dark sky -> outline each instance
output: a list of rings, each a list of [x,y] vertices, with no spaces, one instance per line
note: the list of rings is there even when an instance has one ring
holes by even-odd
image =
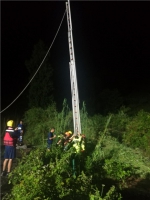
[[[150,27],[149,23],[150,17],[149,6],[149,2],[116,2],[108,1],[104,2],[100,1],[93,2],[79,1],[71,2],[70,4],[71,8],[74,45],[78,82],[80,101],[86,100],[92,96],[96,97],[102,90],[107,88],[112,89],[118,88],[122,95],[127,95],[136,91],[143,90],[150,92]],[[2,103],[2,110],[16,98],[28,82],[28,73],[24,63],[31,55],[34,46],[41,38],[49,48],[65,11],[65,1],[46,1],[42,2],[38,1],[25,1],[21,2],[17,1],[12,2],[2,1],[1,4],[1,78],[2,93],[1,91]],[[70,102],[71,93],[70,88],[69,65],[69,60],[68,37],[67,33],[68,29],[66,15],[61,28],[50,52],[51,56],[51,63],[55,71],[55,80],[56,94],[55,98],[60,102],[66,97]]]

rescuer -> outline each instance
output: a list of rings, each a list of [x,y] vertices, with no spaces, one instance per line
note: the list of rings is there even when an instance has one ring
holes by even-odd
[[[54,136],[55,128],[51,128],[49,134],[48,132],[47,146],[47,150],[51,151],[50,150],[51,146],[52,148],[53,140],[56,136],[55,134]]]
[[[84,152],[85,150],[85,138],[86,138],[84,134],[82,134],[81,137],[81,152]]]
[[[19,134],[18,143],[20,146],[23,144],[23,121],[21,119],[20,122],[18,125],[18,130]]]
[[[82,138],[81,134],[79,132],[77,135],[73,137],[72,142],[73,142],[73,146],[75,149],[75,153],[79,153],[81,149],[80,143]]]
[[[72,162],[73,176],[75,177],[78,170],[78,168],[80,172],[80,166],[79,161],[80,159],[79,158],[80,148],[81,136],[79,132],[77,135],[75,133],[72,138],[72,144],[74,145],[72,145],[74,149],[74,153],[72,155]]]
[[[64,145],[64,150],[67,150],[69,146],[71,141],[72,141],[72,131],[67,131],[66,133],[65,131]]]
[[[60,146],[64,147],[64,143],[65,135],[64,133],[61,133],[57,136],[58,138],[56,145],[56,146]]]
[[[7,122],[7,129],[6,129],[4,137],[3,142],[5,146],[4,159],[3,166],[3,170],[1,176],[5,176],[6,174],[8,177],[9,172],[10,174],[12,164],[12,160],[16,157],[16,145],[18,137],[19,137],[18,128],[13,129],[13,126],[14,122],[15,121],[11,120]],[[7,172],[6,170],[7,167]]]

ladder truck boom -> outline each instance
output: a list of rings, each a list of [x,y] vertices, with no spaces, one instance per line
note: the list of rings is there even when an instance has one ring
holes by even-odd
[[[76,66],[75,61],[74,48],[73,41],[72,26],[71,15],[70,4],[69,0],[66,3],[66,11],[67,15],[68,31],[68,36],[69,50],[70,60],[69,64],[70,70],[70,75],[71,87],[72,103],[73,119],[74,129],[74,134],[81,133],[80,113],[79,106],[79,102],[78,87],[77,83]]]

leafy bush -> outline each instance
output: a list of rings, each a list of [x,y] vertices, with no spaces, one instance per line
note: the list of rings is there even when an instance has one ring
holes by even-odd
[[[24,138],[25,142],[34,145],[45,145],[45,140],[47,139],[47,135],[51,127],[55,127],[56,131],[58,134],[69,129],[72,129],[72,116],[70,111],[67,105],[66,100],[65,101],[64,99],[62,112],[58,113],[56,108],[56,104],[54,103],[46,108],[47,109],[37,108],[33,108],[29,110],[25,113],[24,121],[26,125],[26,132]]]
[[[71,164],[72,154],[72,150],[65,152],[65,153],[54,147],[52,151],[49,152],[42,148],[33,150],[29,155],[24,157],[19,164],[14,170],[12,174],[10,174],[9,181],[13,186],[11,193],[7,195],[7,198],[11,200],[34,200],[39,199],[44,200],[71,199],[79,199],[84,198],[85,200],[91,199],[114,199],[119,195],[116,192],[115,187],[110,188],[110,190],[104,198],[102,198],[102,194],[97,188],[97,187],[92,184],[92,180],[91,176],[87,176],[84,172],[79,173],[74,178]],[[120,196],[116,199],[120,199]]]
[[[29,143],[42,146],[30,152],[29,156],[24,156],[9,178],[10,182],[13,186],[11,194],[7,194],[9,200],[20,200],[18,199],[29,200],[43,199],[45,200],[62,199],[67,200],[71,199],[104,200],[121,199],[121,196],[116,191],[114,184],[120,187],[127,187],[128,179],[134,177],[144,179],[150,171],[150,166],[148,158],[143,156],[143,153],[140,149],[146,152],[147,156],[150,151],[150,114],[141,110],[136,116],[128,116],[127,113],[128,108],[121,108],[118,113],[105,116],[100,115],[88,116],[86,109],[85,102],[80,112],[81,116],[81,127],[82,131],[86,136],[87,141],[85,154],[83,154],[75,158],[71,147],[69,151],[63,151],[53,145],[52,151],[48,152],[43,146],[49,130],[54,125],[57,133],[63,132],[67,130],[73,130],[73,121],[72,114],[65,99],[63,103],[63,108],[61,112],[57,111],[55,103],[45,109],[39,108],[33,108],[27,111],[25,114],[24,120],[26,125],[26,131],[24,139]],[[104,193],[104,182],[109,179],[109,182]],[[75,159],[75,171],[73,165],[73,159]]]
[[[125,108],[122,107],[118,112],[118,113],[112,115],[112,116],[109,127],[109,131],[111,134],[113,136],[117,138],[118,138],[119,141],[122,141],[124,134],[126,130],[126,126],[129,122],[130,121],[130,117],[128,116],[126,112],[127,112],[127,110],[129,109]]]
[[[50,105],[47,109],[37,108],[33,108],[29,110],[25,113],[24,121],[26,125],[26,132],[24,138],[25,142],[29,144],[36,145],[45,145],[46,140],[48,132],[49,132],[50,128],[54,126],[56,130],[56,134],[59,134],[68,130],[72,130],[73,132],[73,120],[72,113],[69,108],[66,101],[64,99],[62,111],[60,112],[57,111],[56,106],[55,104]],[[86,108],[85,104],[83,102],[83,106],[81,110],[81,127],[82,133],[84,133],[89,140],[94,140],[92,139],[98,138],[98,132],[104,128],[107,117],[100,116],[96,115],[92,117],[89,117]]]
[[[130,146],[135,148],[139,148],[145,151],[148,156],[150,153],[150,114],[142,110],[140,111],[139,111],[137,115],[130,120],[126,127],[126,132],[124,136],[124,143]]]
[[[148,158],[147,158],[143,156],[141,151],[139,150],[135,150],[129,147],[127,147],[123,144],[121,144],[114,138],[110,136],[105,135],[102,140],[102,135],[101,135],[99,140],[96,145],[94,150],[91,155],[88,155],[85,166],[88,174],[92,173],[93,179],[93,180],[97,181],[98,180],[103,180],[107,178],[108,178],[115,181],[115,182],[119,184],[119,187],[125,187],[128,179],[132,177],[139,178],[145,178],[148,173],[149,173],[150,169],[150,164]]]

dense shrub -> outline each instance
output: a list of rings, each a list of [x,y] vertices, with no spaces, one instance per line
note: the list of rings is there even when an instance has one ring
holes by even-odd
[[[29,110],[25,113],[24,121],[26,125],[26,130],[24,138],[25,142],[34,145],[46,145],[47,134],[52,126],[54,126],[56,130],[56,134],[59,134],[68,130],[73,130],[73,122],[72,113],[69,108],[65,99],[63,103],[63,108],[61,112],[58,112],[54,103],[46,109],[38,108],[33,108]],[[148,156],[150,152],[150,114],[141,110],[136,116],[127,116],[128,108],[123,107],[115,114],[111,114],[111,118],[109,125],[107,129],[107,134],[108,134],[116,138],[121,142],[124,142],[125,144],[135,148],[139,148],[144,151]],[[99,115],[89,116],[86,109],[84,102],[82,108],[80,112],[81,120],[81,128],[82,132],[86,135],[88,141],[96,142],[101,133],[105,128],[108,118],[110,115],[106,116]]]
[[[47,137],[48,132],[50,131],[51,127],[55,127],[57,135],[58,134],[60,134],[60,132],[65,131],[69,129],[72,129],[72,115],[66,103],[66,100],[64,100],[62,112],[58,113],[56,107],[55,103],[51,105],[46,109],[38,108],[33,108],[29,110],[25,113],[24,121],[26,125],[26,132],[24,138],[25,142],[34,145],[44,145]]]
[[[41,148],[34,150],[27,156],[25,156],[9,177],[10,182],[13,186],[11,193],[7,195],[7,198],[11,200],[34,200],[38,199],[45,200],[53,200],[62,199],[67,200],[72,199],[86,199],[84,200],[94,199],[109,200],[121,199],[119,194],[116,191],[114,186],[110,188],[110,190],[104,194],[100,191],[99,191],[97,187],[92,184],[92,177],[87,175],[82,171],[77,173],[75,178],[73,174],[71,162],[72,158],[72,150],[65,152],[65,153],[60,151],[54,147],[52,151],[46,151],[45,149]]]
[[[31,200],[42,199],[46,200],[61,199],[67,200],[71,199],[104,200],[120,200],[121,198],[120,194],[116,191],[116,187],[122,188],[127,187],[127,182],[131,177],[144,179],[150,171],[150,166],[148,158],[144,157],[140,149],[134,149],[130,147],[127,147],[127,144],[133,147],[137,147],[136,145],[147,152],[149,143],[143,139],[143,135],[148,139],[149,122],[150,114],[142,111],[135,117],[129,117],[124,110],[120,110],[117,114],[111,114],[104,117],[100,115],[89,117],[84,103],[81,111],[82,133],[85,133],[87,141],[86,146],[86,151],[78,156],[79,157],[74,157],[73,148],[70,148],[69,151],[65,151],[53,145],[52,151],[46,151],[46,148],[38,147],[28,155],[23,157],[18,165],[10,175],[9,180],[12,185],[12,189],[11,193],[6,195],[4,199],[17,200],[21,199],[26,200]],[[44,110],[39,108],[34,108],[26,112],[25,119],[27,130],[24,137],[29,140],[33,136],[33,144],[37,144],[39,145],[43,143],[42,138],[47,136],[48,127],[55,125],[57,132],[68,129],[72,131],[72,115],[65,101],[64,102],[62,112],[58,113],[54,104]],[[124,143],[120,143],[118,140],[118,135],[114,134],[116,130],[120,133]],[[75,170],[73,167],[73,159],[75,158]],[[138,143],[137,139],[142,141]]]
[[[126,127],[126,132],[124,136],[124,143],[130,146],[135,148],[139,148],[143,150],[147,155],[150,155],[150,113],[145,112],[145,111],[142,110],[138,112],[138,114],[129,121]]]
[[[118,138],[119,141],[122,141],[124,135],[126,130],[126,127],[130,120],[130,118],[127,114],[128,108],[126,108],[122,107],[118,112],[118,113],[112,115],[112,116],[109,127],[109,131],[111,134],[113,136],[117,138]]]
[[[132,177],[139,178],[145,178],[148,173],[149,173],[150,167],[149,159],[144,157],[140,151],[141,150],[135,150],[129,147],[127,147],[123,144],[120,144],[115,138],[106,135],[101,141],[102,134],[97,143],[93,152],[87,156],[86,163],[85,162],[86,170],[87,174],[92,174],[93,178],[96,182],[100,180],[102,181],[103,180],[107,178],[110,180],[113,180],[120,185],[117,186],[121,187],[125,187],[128,179]]]

